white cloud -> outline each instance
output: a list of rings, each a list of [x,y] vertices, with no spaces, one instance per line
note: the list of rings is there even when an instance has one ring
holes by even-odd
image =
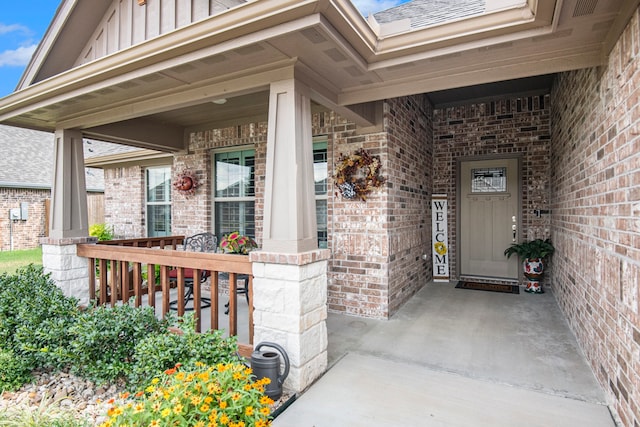
[[[376,13],[393,7],[399,4],[406,2],[406,0],[351,0],[352,2],[360,12],[360,13],[366,17],[370,14]]]
[[[0,24],[0,35],[1,35],[13,32],[19,32],[28,33],[30,32],[28,28],[24,26],[17,24],[6,25],[1,23]]]
[[[33,44],[29,46],[20,47],[14,50],[6,50],[0,53],[0,67],[9,66],[23,66],[27,65],[31,58],[37,46],[38,45]]]

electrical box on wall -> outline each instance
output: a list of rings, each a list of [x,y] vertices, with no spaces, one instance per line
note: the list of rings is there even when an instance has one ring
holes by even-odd
[[[21,218],[21,212],[20,208],[11,208],[9,212],[9,219],[12,220],[20,220]]]
[[[29,203],[27,202],[21,202],[20,209],[20,219],[25,221],[28,220],[28,209]]]

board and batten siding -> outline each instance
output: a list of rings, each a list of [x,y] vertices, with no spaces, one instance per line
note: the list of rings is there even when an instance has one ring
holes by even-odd
[[[78,66],[132,46],[200,20],[225,11],[244,3],[244,0],[147,0],[146,5],[139,5],[137,0],[114,0],[82,52],[74,66]]]

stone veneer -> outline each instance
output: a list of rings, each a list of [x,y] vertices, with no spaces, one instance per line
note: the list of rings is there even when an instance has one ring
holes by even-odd
[[[66,296],[78,298],[80,305],[89,305],[89,291],[87,285],[89,278],[89,262],[87,258],[77,256],[77,244],[92,243],[98,242],[95,237],[84,237],[82,238],[64,238],[60,239],[46,238],[41,239],[43,251],[42,257],[44,272],[50,274],[51,278]]]
[[[304,390],[317,378],[325,372],[328,364],[327,350],[328,340],[326,321],[327,315],[327,259],[331,256],[328,249],[319,250],[297,254],[276,254],[259,251],[250,253],[254,277],[253,285],[254,307],[254,343],[268,342],[278,343],[284,347],[290,360],[290,371],[284,385],[287,389],[297,392]]]
[[[612,410],[623,426],[640,426],[640,113],[640,17],[637,11],[610,54],[607,66],[563,73],[556,79],[552,93],[552,200],[552,234],[556,248],[553,265],[554,293],[611,404]]]
[[[522,233],[526,239],[547,238],[550,234],[550,216],[534,217],[533,209],[547,210],[550,206],[549,170],[550,160],[550,95],[517,97],[451,107],[435,109],[433,122],[434,140],[433,193],[448,194],[448,204],[450,259],[450,273],[452,279],[457,279],[458,264],[456,243],[457,235],[457,205],[456,188],[459,160],[477,156],[520,156],[522,160],[521,178],[522,182]]]

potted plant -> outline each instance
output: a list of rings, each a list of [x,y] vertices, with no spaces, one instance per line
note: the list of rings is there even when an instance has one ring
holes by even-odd
[[[527,279],[525,291],[532,293],[544,293],[541,283],[544,273],[544,267],[546,259],[554,253],[555,249],[550,240],[551,239],[536,239],[532,240],[513,244],[504,251],[505,256],[509,258],[516,253],[523,262],[523,267],[524,275]]]
[[[231,233],[224,235],[219,246],[223,253],[244,254],[248,254],[252,250],[258,247],[257,243],[249,236],[242,235],[236,231]]]

